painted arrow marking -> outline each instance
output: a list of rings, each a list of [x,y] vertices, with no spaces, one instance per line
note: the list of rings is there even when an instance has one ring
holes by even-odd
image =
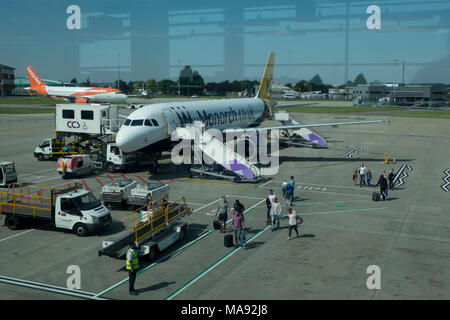
[[[450,169],[445,170],[444,172],[446,175],[443,179],[445,183],[440,187],[446,192],[450,192],[450,190],[447,188],[450,184]]]
[[[402,165],[402,166],[395,177],[393,182],[394,186],[394,188],[396,188],[404,184],[404,180],[407,176],[408,178],[408,172],[413,170],[412,169],[409,165]],[[399,182],[397,185],[396,182],[399,181]]]

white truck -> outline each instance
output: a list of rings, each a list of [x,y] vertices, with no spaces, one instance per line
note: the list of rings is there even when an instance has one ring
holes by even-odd
[[[162,198],[168,199],[169,193],[169,185],[157,183],[139,184],[132,180],[120,180],[113,183],[103,186],[100,198],[104,204],[110,205],[114,203],[122,205],[126,204],[140,206],[146,205],[150,202]]]
[[[4,187],[8,186],[8,184],[17,182],[17,174],[15,168],[14,162],[8,161],[0,161],[0,187]]]
[[[72,230],[77,236],[87,236],[90,232],[94,232],[107,227],[111,224],[112,220],[110,210],[103,205],[87,190],[83,189],[81,185],[77,184],[73,187],[60,189],[40,186],[24,186],[20,184],[11,184],[7,192],[0,192],[0,216],[5,215],[5,225],[10,229],[14,230],[19,229],[22,219],[36,219],[49,221],[57,228]]]

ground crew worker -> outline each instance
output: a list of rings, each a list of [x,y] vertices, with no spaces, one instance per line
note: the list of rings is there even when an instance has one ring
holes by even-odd
[[[129,291],[130,295],[136,295],[138,294],[134,287],[135,282],[136,278],[137,270],[139,267],[138,254],[135,250],[135,246],[136,246],[134,242],[129,243],[129,249],[126,256],[126,269],[128,270],[129,274]]]

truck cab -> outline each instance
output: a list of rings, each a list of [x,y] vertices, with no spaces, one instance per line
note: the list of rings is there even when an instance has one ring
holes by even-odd
[[[136,155],[134,154],[124,152],[114,143],[109,143],[107,146],[107,152],[106,157],[107,161],[105,167],[106,171],[111,173],[117,171],[123,170],[127,168],[135,165],[136,161]]]
[[[79,236],[86,236],[88,233],[96,231],[106,227],[110,225],[112,221],[110,211],[95,198],[92,193],[84,189],[78,189],[78,190],[71,192],[58,195],[55,202],[55,227],[72,230]]]
[[[5,187],[10,183],[18,182],[17,181],[17,174],[15,168],[14,162],[6,161],[0,161],[0,187]]]
[[[34,157],[41,161],[48,159],[52,157],[52,146],[56,140],[55,138],[48,138],[50,139],[46,139],[37,147],[36,148],[34,152]]]

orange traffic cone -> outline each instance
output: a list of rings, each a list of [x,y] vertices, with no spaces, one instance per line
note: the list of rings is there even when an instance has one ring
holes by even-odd
[[[396,164],[396,158],[397,157],[393,156],[393,164]]]

